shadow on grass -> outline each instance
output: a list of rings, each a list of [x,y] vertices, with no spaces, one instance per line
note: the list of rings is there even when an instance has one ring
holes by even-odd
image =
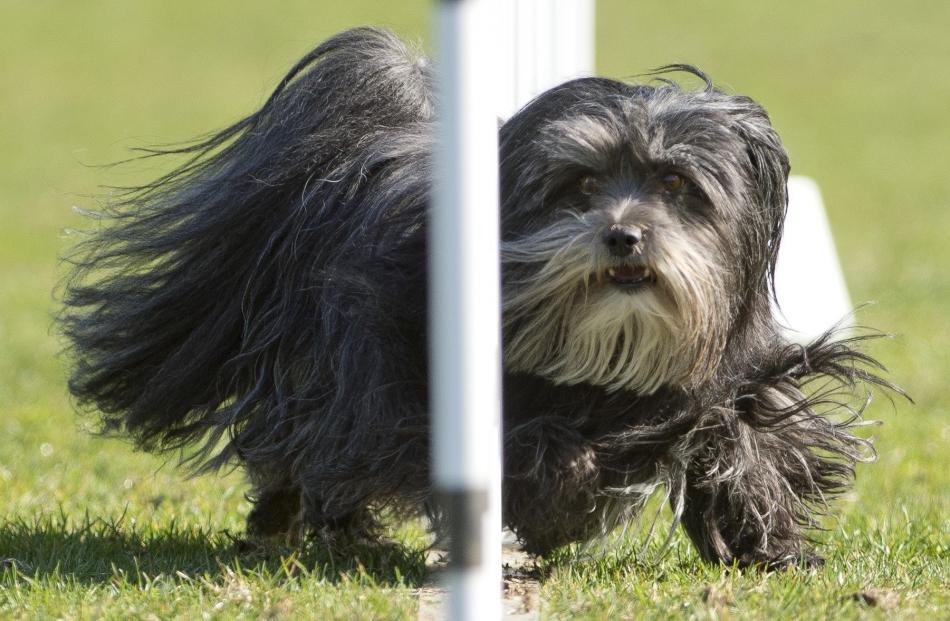
[[[378,586],[419,586],[426,577],[425,550],[396,543],[365,544],[361,543],[334,544],[332,550],[320,541],[309,541],[294,548],[263,548],[247,544],[225,532],[215,532],[196,527],[182,527],[173,523],[160,529],[142,528],[135,525],[87,518],[77,525],[64,517],[42,518],[31,522],[13,521],[0,524],[0,585],[19,576],[42,581],[46,579],[75,581],[86,584],[119,582],[144,585],[160,576],[186,581],[196,578],[213,581],[230,577],[236,573],[253,574],[278,584],[304,576],[333,583],[345,581]]]

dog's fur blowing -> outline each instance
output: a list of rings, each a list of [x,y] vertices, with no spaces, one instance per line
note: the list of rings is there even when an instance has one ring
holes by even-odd
[[[706,81],[699,90],[686,90],[667,80],[637,86],[598,77],[574,80],[540,95],[500,128],[504,357],[504,519],[531,552],[544,553],[565,543],[593,538],[634,517],[654,488],[666,487],[674,513],[705,560],[772,566],[814,558],[807,535],[831,496],[850,484],[854,464],[871,454],[867,441],[853,434],[864,405],[850,405],[865,384],[883,385],[876,361],[829,334],[804,347],[786,341],[771,311],[772,279],[786,205],[787,155],[763,108],[748,98],[723,93],[694,68],[675,66]],[[62,323],[76,365],[69,386],[81,404],[99,408],[106,431],[125,433],[148,451],[198,447],[191,456],[202,469],[236,462],[246,469],[254,490],[248,530],[260,537],[301,529],[331,532],[365,530],[383,505],[440,514],[430,490],[427,397],[427,210],[431,183],[434,106],[430,68],[389,32],[358,28],[335,36],[299,61],[260,110],[217,134],[181,148],[156,151],[189,156],[187,163],[146,186],[129,190],[106,208],[111,221],[79,247],[64,295]]]

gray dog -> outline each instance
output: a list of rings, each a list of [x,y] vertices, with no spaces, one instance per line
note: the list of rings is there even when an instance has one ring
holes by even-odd
[[[786,206],[787,155],[764,110],[752,100],[718,91],[696,68],[671,66],[705,81],[705,88],[688,91],[667,80],[639,86],[601,78],[576,79],[540,95],[500,128],[504,325],[504,519],[530,552],[542,554],[569,542],[591,539],[633,518],[655,488],[665,486],[676,518],[706,561],[769,566],[818,562],[807,537],[830,496],[847,488],[856,462],[872,454],[866,441],[854,435],[867,385],[887,386],[874,360],[829,334],[804,347],[785,341],[771,312],[772,278]],[[290,532],[369,533],[381,507],[428,513],[439,530],[441,511],[430,490],[427,397],[427,210],[431,184],[434,104],[430,69],[389,32],[357,28],[327,40],[296,65],[260,110],[215,135],[177,149],[154,151],[188,156],[185,164],[148,185],[130,190],[108,208],[111,223],[75,251],[61,321],[76,365],[69,386],[81,404],[99,408],[105,432],[127,434],[148,451],[189,448],[193,466],[204,470],[235,462],[246,470],[254,489],[249,534],[266,537]]]

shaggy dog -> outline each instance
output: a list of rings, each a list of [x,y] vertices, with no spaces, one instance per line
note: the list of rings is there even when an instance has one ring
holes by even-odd
[[[537,97],[500,128],[504,370],[504,520],[530,552],[543,554],[568,542],[588,540],[632,519],[658,485],[665,487],[675,516],[706,561],[774,566],[816,560],[807,536],[830,497],[848,487],[855,463],[874,453],[856,434],[866,384],[883,385],[876,361],[829,334],[803,347],[785,340],[771,309],[772,279],[786,207],[787,155],[763,108],[749,98],[724,93],[691,66],[672,66],[706,82],[689,91],[668,80],[633,85],[603,78],[574,79]],[[108,222],[73,253],[61,320],[75,366],[69,386],[79,403],[101,411],[104,431],[128,435],[145,450],[189,449],[193,465],[203,470],[240,463],[254,488],[249,534],[368,532],[381,506],[428,513],[439,527],[440,509],[431,491],[427,384],[427,214],[432,178],[434,107],[431,68],[388,32],[359,28],[335,36],[301,59],[258,112],[196,143],[151,153],[186,155],[185,163],[148,185],[128,190],[106,207]]]

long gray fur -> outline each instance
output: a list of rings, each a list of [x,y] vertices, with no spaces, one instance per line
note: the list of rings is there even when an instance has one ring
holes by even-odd
[[[598,536],[633,517],[655,488],[665,486],[675,513],[705,560],[774,566],[814,558],[807,538],[830,497],[848,487],[855,463],[873,454],[867,441],[856,435],[867,385],[887,386],[875,361],[831,333],[803,348],[784,341],[770,309],[771,283],[786,205],[787,156],[763,108],[746,97],[725,94],[692,67],[673,66],[706,81],[699,90],[685,90],[671,81],[634,85],[598,78],[577,79],[538,96],[500,129],[505,345],[505,521],[533,553]],[[104,432],[129,436],[148,451],[186,449],[196,469],[243,465],[254,487],[250,534],[370,532],[374,513],[384,508],[428,513],[439,531],[440,510],[430,493],[427,397],[426,215],[430,191],[434,102],[429,65],[388,32],[362,28],[333,36],[299,62],[260,110],[208,139],[149,154],[186,156],[186,163],[150,184],[127,190],[104,209],[108,223],[74,251],[60,319],[75,367],[69,385],[81,405],[100,411]],[[604,246],[604,234],[614,226],[636,227],[643,237],[629,257],[617,257]],[[611,281],[609,270],[632,265],[653,277],[644,288],[629,292]],[[584,177],[596,178],[597,192],[578,191]]]

